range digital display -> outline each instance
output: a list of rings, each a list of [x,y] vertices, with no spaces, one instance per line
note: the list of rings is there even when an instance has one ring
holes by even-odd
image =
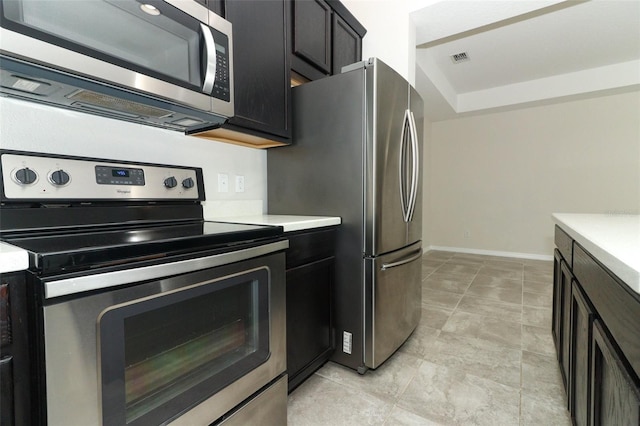
[[[143,169],[106,166],[95,166],[96,178],[96,183],[104,185],[122,185],[145,186],[145,178]]]
[[[130,175],[129,170],[125,169],[112,169],[112,176],[115,177],[126,177],[126,178],[130,177]]]

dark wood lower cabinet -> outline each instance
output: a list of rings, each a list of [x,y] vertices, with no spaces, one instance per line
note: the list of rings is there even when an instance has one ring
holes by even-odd
[[[334,266],[334,258],[329,258],[289,270],[286,274],[287,284],[287,369],[289,376],[289,391],[291,391],[327,361],[335,348],[331,314],[331,284],[333,280]]]
[[[564,384],[570,401],[571,396],[568,375],[570,371],[570,350],[571,346],[570,331],[571,299],[571,295],[573,275],[567,263],[563,260],[561,263],[560,286],[562,294],[561,329],[561,345],[560,360],[562,367],[561,371]]]
[[[572,285],[570,318],[571,344],[569,392],[569,408],[576,426],[588,426],[590,411],[590,384],[592,331],[592,326],[594,318],[594,311],[577,282],[573,281]]]
[[[567,397],[567,404],[574,426],[614,425],[619,426],[640,426],[640,297],[562,230],[556,228],[556,249],[554,253],[554,275],[552,332]]]
[[[553,290],[552,319],[552,333],[558,361],[561,362],[561,330],[562,322],[561,315],[563,311],[562,308],[562,296],[561,277],[560,279],[562,257],[558,249],[554,249]]]
[[[591,413],[592,417],[591,425],[598,426],[640,425],[640,389],[624,360],[619,354],[615,344],[611,339],[600,320],[595,320],[593,325],[592,372],[591,381],[592,409]]]
[[[314,230],[288,234],[290,246],[286,253],[287,263],[286,279],[287,333],[287,369],[289,384],[289,393],[293,390],[325,363],[326,363],[335,350],[335,341],[333,321],[333,288],[335,269],[335,228]]]

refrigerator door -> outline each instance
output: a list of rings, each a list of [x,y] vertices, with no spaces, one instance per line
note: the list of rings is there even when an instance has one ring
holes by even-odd
[[[407,224],[407,244],[411,244],[422,239],[423,199],[423,184],[423,147],[424,121],[423,102],[421,98],[413,87],[409,86],[409,107],[410,115],[413,124],[414,152],[417,158],[413,159],[412,164],[418,167],[415,171],[416,180],[415,195],[411,206],[412,212],[411,219]],[[412,172],[408,174],[414,175]]]
[[[403,138],[407,138],[405,115],[409,104],[408,83],[394,70],[380,61],[374,59],[365,68],[366,75],[365,102],[366,111],[364,124],[366,131],[364,144],[365,164],[364,176],[365,184],[364,202],[365,212],[365,231],[364,250],[365,256],[375,256],[396,250],[407,245],[407,229],[400,188],[401,176],[406,172],[401,171]]]
[[[376,368],[397,350],[402,345],[417,326],[421,315],[422,292],[421,283],[421,241],[399,250],[376,258],[365,258],[364,262],[365,272],[365,334],[364,365],[369,368]]]

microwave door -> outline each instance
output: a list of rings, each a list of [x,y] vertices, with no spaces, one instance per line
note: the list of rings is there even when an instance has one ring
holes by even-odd
[[[48,1],[19,0],[2,3],[2,50],[11,56],[26,58],[58,70],[70,70],[78,75],[153,95],[204,111],[211,111],[211,97],[217,86],[222,86],[220,92],[229,96],[230,86],[215,81],[215,75],[230,76],[232,71],[221,72],[219,63],[230,64],[230,58],[223,57],[225,52],[231,52],[231,24],[221,18],[216,23],[222,22],[227,26],[219,28],[230,36],[209,27],[209,10],[194,2],[154,2],[156,11],[150,14],[136,1]],[[205,82],[212,90],[205,94],[203,88]]]

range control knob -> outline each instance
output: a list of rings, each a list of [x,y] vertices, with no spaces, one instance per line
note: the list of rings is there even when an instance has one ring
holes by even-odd
[[[177,180],[175,179],[176,178],[172,176],[167,178],[164,181],[164,186],[167,188],[173,188],[177,186]]]
[[[182,186],[187,189],[194,187],[194,182],[192,178],[187,178],[182,181]]]
[[[66,185],[70,181],[70,177],[68,173],[63,170],[60,169],[55,171],[51,173],[50,177],[50,181],[53,185],[60,186]]]
[[[27,185],[31,184],[35,182],[37,178],[37,174],[32,170],[28,168],[23,168],[18,170],[15,174],[15,178],[19,184],[23,185]]]

